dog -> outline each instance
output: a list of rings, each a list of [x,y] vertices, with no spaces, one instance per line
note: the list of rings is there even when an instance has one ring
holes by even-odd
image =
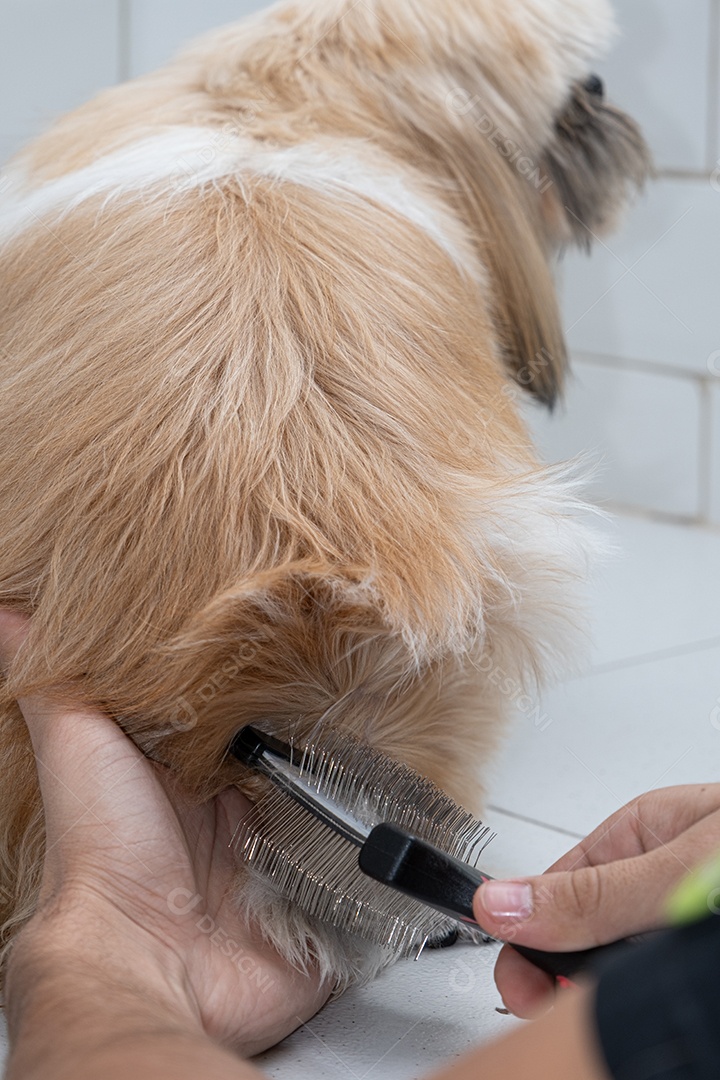
[[[608,103],[590,62],[613,32],[605,0],[311,0],[281,5],[204,38],[164,69],[103,93],[58,123],[8,165],[0,194],[0,605],[32,614],[31,635],[0,690],[0,920],[5,950],[34,910],[43,855],[43,819],[31,747],[15,700],[19,694],[69,687],[112,715],[145,752],[167,763],[191,796],[206,800],[233,782],[254,797],[258,784],[225,755],[240,726],[258,721],[282,738],[342,727],[421,772],[474,812],[482,806],[482,770],[520,694],[570,664],[581,637],[583,583],[601,544],[582,514],[582,493],[572,469],[541,467],[522,419],[520,393],[552,406],[561,392],[567,362],[552,273],[557,252],[609,230],[649,170],[646,147],[633,121]],[[371,976],[388,957],[301,914],[238,869],[238,898],[292,964],[315,964],[340,987]]]

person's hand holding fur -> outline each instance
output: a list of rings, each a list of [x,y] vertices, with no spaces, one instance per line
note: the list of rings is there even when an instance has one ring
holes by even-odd
[[[47,700],[23,700],[21,704],[36,754],[47,823],[47,845],[39,910],[11,948],[8,977],[8,1020],[13,1047],[9,1075],[27,1080],[41,1073],[47,1053],[43,1034],[54,1041],[51,1059],[75,1077],[104,1071],[111,1077],[115,1039],[132,1042],[145,1069],[157,1036],[176,1032],[175,1047],[185,1063],[195,1053],[204,1070],[218,1058],[215,1075],[241,1075],[237,1058],[209,1042],[209,1038],[249,1056],[275,1043],[316,1012],[330,992],[314,975],[301,976],[235,917],[228,896],[234,870],[229,840],[248,803],[236,790],[228,790],[208,805],[189,808],[159,769],[148,762],[111,720],[89,709],[68,712]],[[27,619],[0,611],[0,664],[7,669],[26,634]],[[165,1046],[158,1076],[174,1071]],[[216,931],[210,935],[199,917],[207,911]],[[93,1001],[99,1017],[88,1015],[87,1001]],[[189,914],[181,914],[190,898],[197,898]],[[33,1028],[32,1040],[21,1037],[27,1024]],[[52,1009],[52,1027],[44,1021]]]
[[[248,806],[240,794],[228,791],[207,807],[188,808],[162,775],[107,716],[87,708],[66,709],[45,698],[20,701],[33,742],[43,794],[48,839],[39,909],[14,942],[10,956],[6,1000],[12,1051],[6,1080],[80,1080],[101,1075],[107,1080],[119,1080],[132,1072],[139,1078],[211,1077],[215,1080],[260,1080],[261,1074],[241,1059],[277,1042],[321,1006],[329,991],[316,978],[300,976],[239,924],[226,900],[233,869],[227,845],[234,825]],[[569,994],[550,1017],[492,1045],[473,1051],[433,1080],[464,1080],[481,1072],[490,1080],[507,1076],[581,1080],[601,1080],[605,1076],[592,1031],[590,992]],[[247,964],[263,974],[264,994],[225,956],[217,940],[197,928],[197,917],[178,917],[170,894],[202,897],[218,928],[242,945]],[[7,669],[26,635],[27,619],[0,610],[0,668]]]
[[[668,896],[690,870],[714,856],[720,848],[720,784],[679,786],[648,792],[619,810],[540,876],[482,885],[475,897],[475,916],[486,931],[502,939],[545,950],[581,950],[667,926],[666,904]],[[517,1016],[529,1018],[546,1009],[553,1000],[554,981],[508,945],[500,953],[494,975],[505,1005]]]

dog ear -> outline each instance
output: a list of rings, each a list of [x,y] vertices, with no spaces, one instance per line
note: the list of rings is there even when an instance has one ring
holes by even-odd
[[[527,179],[519,174],[479,132],[452,128],[426,98],[424,110],[405,115],[412,140],[435,158],[440,175],[450,173],[452,185],[443,184],[448,198],[452,199],[456,213],[468,226],[489,280],[490,302],[503,362],[517,383],[551,410],[561,394],[568,359],[554,281],[549,259],[549,246],[538,194]]]
[[[517,383],[541,403],[552,409],[562,392],[567,362],[567,356],[554,280],[544,242],[544,235],[534,197],[526,180],[515,173],[491,146],[454,156],[454,171],[460,183],[464,202],[469,208],[472,228],[484,263],[488,270],[492,296],[492,308],[504,362]]]

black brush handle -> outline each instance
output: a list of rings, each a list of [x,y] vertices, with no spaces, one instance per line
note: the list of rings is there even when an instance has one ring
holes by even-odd
[[[264,755],[269,753],[284,760],[291,760],[291,751],[288,745],[275,738],[248,725],[241,729],[236,735],[228,748],[228,752],[248,767],[258,767]]]
[[[451,917],[478,926],[473,914],[473,898],[477,888],[492,877],[389,823],[382,823],[372,829],[359,854],[359,868],[370,877]],[[547,952],[513,944],[513,948],[543,971],[562,981],[571,980],[580,973],[592,969],[598,961],[627,948],[632,939],[575,952]]]

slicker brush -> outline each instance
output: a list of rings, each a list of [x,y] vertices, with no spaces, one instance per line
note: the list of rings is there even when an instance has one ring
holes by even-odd
[[[277,893],[324,922],[383,947],[397,955],[418,954],[427,943],[445,938],[461,923],[482,934],[473,916],[473,898],[477,887],[491,878],[476,866],[493,833],[423,776],[341,731],[324,737],[320,741],[300,746],[286,744],[247,726],[234,739],[229,752],[250,769],[266,774],[273,785],[240,828],[236,840],[237,851],[252,870],[270,883]],[[515,949],[566,987],[577,973],[597,965],[628,945],[627,940],[585,950],[550,953],[512,943]]]
[[[229,751],[247,766],[268,776],[274,782],[242,825],[235,839],[236,851],[253,872],[265,878],[279,894],[321,920],[400,955],[416,955],[426,943],[444,938],[458,926],[456,920],[370,877],[358,864],[359,851],[377,825],[391,825],[474,867],[493,835],[490,829],[459,806],[428,779],[343,732],[327,734],[307,745],[285,744],[252,728],[244,728],[233,741]]]

